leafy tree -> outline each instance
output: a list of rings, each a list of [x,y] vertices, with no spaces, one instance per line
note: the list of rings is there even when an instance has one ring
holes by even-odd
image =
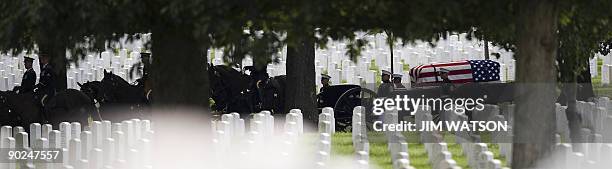
[[[562,5],[566,6],[561,14],[559,22],[559,54],[557,60],[560,73],[559,79],[563,84],[563,90],[560,97],[562,104],[567,104],[566,115],[569,121],[570,135],[573,143],[586,142],[580,138],[581,118],[577,111],[576,104],[576,100],[584,100],[594,96],[592,88],[589,66],[589,60],[596,53],[606,53],[610,47],[604,43],[612,37],[612,30],[609,24],[612,15],[607,11],[612,4],[607,1],[595,1],[577,2],[571,1]],[[574,150],[578,150],[579,146],[574,146]]]
[[[26,0],[24,1],[17,1],[3,2],[0,7],[2,11],[0,14],[3,18],[0,27],[5,28],[0,33],[0,50],[4,52],[11,52],[16,53],[24,50],[32,52],[44,53],[51,56],[51,63],[57,76],[57,89],[60,90],[66,89],[66,75],[67,51],[76,56],[83,53],[82,43],[85,41],[84,37],[87,33],[90,27],[89,17],[87,11],[93,7],[86,1],[78,1],[62,0],[56,1],[34,0]],[[78,56],[72,58],[78,61]]]

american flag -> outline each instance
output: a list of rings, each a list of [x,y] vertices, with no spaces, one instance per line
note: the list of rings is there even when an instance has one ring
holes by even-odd
[[[412,84],[419,84],[424,85],[436,83],[443,81],[438,75],[440,68],[443,68],[449,70],[449,78],[452,83],[486,82],[491,81],[499,81],[500,79],[499,72],[500,74],[500,64],[494,61],[488,60],[465,60],[463,61],[452,62],[446,63],[438,63],[434,64],[422,65],[415,67],[411,68],[409,73],[411,77]]]

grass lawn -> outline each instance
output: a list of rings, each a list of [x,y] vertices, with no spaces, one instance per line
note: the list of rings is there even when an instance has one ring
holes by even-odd
[[[601,68],[603,63],[602,59],[598,59],[597,63],[598,75],[592,79],[593,90],[594,90],[596,96],[602,96],[600,97],[606,96],[604,97],[612,98],[612,85],[603,85],[601,82]]]
[[[388,169],[392,168],[390,153],[387,148],[387,140],[383,133],[379,132],[372,132],[367,134],[370,142],[370,164],[374,165],[382,169]],[[352,157],[354,154],[354,150],[352,146],[351,133],[341,132],[333,135],[332,140],[332,159],[342,156],[347,156]],[[410,142],[408,147],[410,164],[417,169],[429,169],[432,167],[428,160],[427,152],[426,152],[424,144],[416,142]],[[467,157],[462,154],[462,149],[460,145],[455,143],[454,136],[446,134],[444,138],[446,143],[448,143],[448,149],[452,154],[454,159],[460,167],[465,169],[470,168],[467,161]],[[488,144],[489,151],[492,151],[497,159],[502,162],[502,166],[506,166],[505,158],[501,157],[499,153],[499,148],[497,144]],[[417,132],[406,132],[404,134],[408,140],[418,137]]]

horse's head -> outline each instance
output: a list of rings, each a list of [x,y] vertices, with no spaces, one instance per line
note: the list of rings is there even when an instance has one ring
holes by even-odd
[[[229,98],[228,93],[226,89],[226,85],[222,77],[222,74],[217,67],[211,64],[209,64],[208,74],[209,76],[210,91],[211,97],[215,102],[214,108],[215,110],[219,110],[223,109],[226,105],[226,100]]]
[[[119,76],[115,74],[111,71],[110,72],[105,70],[104,71],[104,76],[102,80],[101,81],[103,84],[114,89],[121,87],[129,86],[130,85],[129,82],[128,82]]]
[[[80,87],[80,91],[84,93],[90,98],[93,100],[95,99],[96,101],[100,103],[104,103],[108,100],[107,96],[106,91],[102,82],[98,81],[91,81],[81,84],[82,83],[77,83]]]

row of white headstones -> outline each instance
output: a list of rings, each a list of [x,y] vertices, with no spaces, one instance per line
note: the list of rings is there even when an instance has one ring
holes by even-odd
[[[580,140],[578,144],[573,144],[563,143],[570,142],[568,122],[565,111],[567,107],[556,104],[556,150],[558,157],[556,157],[558,168],[568,167],[566,168],[604,168],[611,162],[601,159],[612,157],[612,144],[610,144],[612,139],[612,115],[611,111],[612,102],[606,97],[594,99],[597,102],[585,102],[579,101],[577,104],[577,111],[582,116],[580,136]],[[507,121],[510,125],[508,131],[492,132],[492,142],[498,144],[500,155],[506,158],[507,165],[510,166],[512,161],[512,131],[514,108],[514,104],[503,104],[499,105],[485,105],[484,111],[474,111],[472,117],[474,121]],[[456,142],[462,146],[463,152],[467,157],[469,165],[474,168],[500,168],[500,162],[492,158],[495,156],[487,149],[487,144],[483,143],[479,143],[481,137],[468,132],[455,132]],[[452,111],[443,111],[441,115],[441,120],[458,121],[467,121],[468,117],[464,114],[457,114]],[[431,143],[425,143],[427,149],[436,153],[447,154],[440,151],[440,148],[445,151],[446,143],[434,143],[432,148]],[[421,132],[421,139],[424,143],[429,140],[442,140],[441,136],[436,133],[426,132]],[[431,121],[432,119],[430,112],[417,113],[416,118],[417,125],[422,121]],[[452,166],[452,161],[434,156],[434,161],[433,165],[436,169],[436,160],[441,160],[439,165],[444,166]],[[579,146],[577,153],[571,150],[572,146]],[[430,151],[430,161],[432,156]]]
[[[213,158],[218,158],[209,166],[212,168],[244,168],[263,167],[272,167],[261,163],[268,160],[271,163],[282,163],[274,160],[288,159],[283,162],[292,165],[300,166],[300,164],[293,164],[311,160],[307,157],[303,157],[296,155],[301,143],[301,137],[304,133],[303,115],[299,109],[292,109],[285,117],[282,131],[275,131],[275,118],[270,111],[263,111],[259,113],[252,114],[252,118],[248,121],[248,131],[245,125],[245,119],[242,119],[238,113],[223,114],[220,119],[212,121],[211,126],[213,136],[212,142]],[[331,140],[330,135],[327,135],[325,144],[319,146],[328,158],[331,149]],[[244,163],[232,163],[235,161],[244,161]],[[286,161],[300,159],[299,161],[286,162]],[[225,157],[232,157],[230,162]],[[326,157],[321,157],[320,161]],[[248,162],[254,160],[252,163]],[[316,164],[309,164],[313,166]]]
[[[562,143],[562,136],[567,143],[569,139],[569,129],[565,112],[566,106],[556,105],[557,124],[556,145],[556,157],[558,168],[603,168],[610,165],[610,161],[602,159],[612,157],[612,144],[608,141],[612,140],[612,113],[608,114],[612,104],[609,98],[597,98],[595,103],[578,101],[578,111],[583,118],[581,123],[582,129],[580,134],[582,139],[579,143],[572,146],[580,146],[579,153],[571,150],[572,144]],[[512,161],[512,129],[514,109],[514,104],[503,104],[499,105],[485,105],[484,111],[473,111],[473,121],[506,121],[510,124],[509,131],[492,132],[492,143],[498,144],[500,156],[505,157],[507,165],[510,166]],[[456,143],[461,145],[463,154],[467,157],[469,167],[483,169],[497,169],[502,168],[501,161],[494,159],[494,154],[488,148],[488,144],[479,142],[481,137],[468,132],[455,132]],[[434,169],[459,168],[448,150],[448,144],[443,141],[443,136],[435,132],[420,132],[420,139],[425,145],[429,157],[429,161]],[[352,127],[353,143],[358,160],[367,160],[368,144],[364,115],[365,111],[362,107],[356,107],[353,112]],[[388,143],[389,152],[391,152],[392,164],[395,169],[410,168],[408,157],[408,146],[403,135],[399,132],[386,132]],[[467,121],[468,117],[464,114],[458,114],[452,111],[442,111],[440,120],[459,121]],[[418,127],[421,121],[432,121],[431,111],[418,111],[415,117],[415,121]],[[383,115],[384,123],[390,124],[399,122],[397,112],[389,111]]]
[[[52,125],[35,123],[30,124],[28,133],[20,126],[3,126],[0,131],[1,137],[0,147],[7,150],[15,150],[19,151],[28,150],[51,151],[56,150],[60,151],[61,156],[54,159],[48,159],[44,162],[29,160],[9,160],[9,163],[1,163],[0,168],[13,169],[19,168],[24,169],[40,168],[45,169],[70,169],[74,168],[81,169],[139,169],[152,168],[151,157],[151,143],[153,136],[152,123],[148,120],[133,119],[124,121],[120,123],[112,123],[109,121],[95,121],[89,126],[83,126],[77,122],[63,122],[59,124],[59,130],[54,130]],[[6,153],[2,158],[9,158]]]
[[[579,112],[584,116],[582,124],[584,127],[591,126],[600,126],[595,128],[595,132],[591,133],[589,129],[583,128],[582,133],[587,142],[574,145],[583,147],[580,152],[572,152],[570,144],[561,143],[561,137],[567,137],[568,131],[567,123],[560,123],[557,127],[557,151],[562,153],[564,158],[570,158],[576,160],[564,160],[559,164],[563,166],[576,166],[571,168],[602,166],[607,163],[600,158],[612,157],[612,144],[603,144],[603,138],[601,133],[605,133],[606,138],[612,136],[609,132],[612,131],[611,125],[605,126],[601,125],[612,124],[612,115],[605,118],[598,118],[606,115],[608,103],[611,102],[606,98],[599,98],[597,103],[578,102]],[[267,137],[274,135],[274,118],[267,110],[254,115],[250,123],[251,131],[245,132],[244,120],[236,113],[222,115],[221,120],[213,122],[214,143],[221,149],[227,149],[232,143],[231,139],[248,135],[250,144],[262,143]],[[455,133],[457,143],[461,144],[462,152],[467,158],[469,167],[481,169],[498,169],[502,168],[500,160],[494,159],[494,155],[488,144],[479,142],[479,136],[466,132]],[[365,118],[365,108],[357,107],[353,110],[352,127],[352,139],[355,152],[355,168],[369,168],[369,146]],[[420,139],[425,145],[429,160],[434,169],[459,168],[453,158],[453,154],[448,151],[448,143],[444,142],[440,133],[430,132],[421,132]],[[332,108],[324,108],[319,116],[318,130],[319,136],[317,144],[316,165],[320,168],[325,168],[330,159],[331,149],[331,137],[335,132],[335,123],[334,112]],[[388,147],[394,169],[411,168],[408,153],[408,144],[402,134],[398,132],[387,132]],[[514,105],[510,104],[502,104],[501,106],[493,105],[485,105],[485,110],[473,112],[473,120],[494,121],[508,121],[512,125]],[[300,110],[294,109],[286,117],[284,133],[287,139],[294,142],[303,131],[302,116]],[[505,157],[507,165],[511,166],[512,156],[512,134],[511,127],[509,132],[496,132],[492,133],[494,143],[498,144],[500,156]],[[443,111],[441,115],[442,120],[459,121],[467,121],[468,117],[463,114],[458,114],[451,111]],[[420,125],[420,121],[432,121],[431,111],[421,111],[416,114],[416,123]],[[383,116],[385,123],[392,123],[399,121],[397,112],[386,112]],[[565,119],[565,107],[557,104],[557,119]]]
[[[587,168],[600,167],[607,164],[603,158],[612,157],[612,144],[604,144],[603,140],[612,137],[612,115],[607,113],[612,104],[608,98],[598,98],[595,103],[578,102],[578,111],[584,117],[582,123],[582,136],[586,142],[572,145],[582,147],[579,152],[572,152],[570,144],[562,143],[562,137],[567,141],[569,132],[565,115],[565,106],[557,105],[556,115],[558,120],[556,152],[560,152],[559,158],[570,159],[574,160],[559,160],[558,164],[570,168]],[[492,143],[482,143],[479,136],[469,132],[454,132],[456,144],[460,144],[462,148],[462,154],[467,157],[468,164],[471,168],[486,169],[498,169],[502,168],[500,160],[494,159],[495,155],[488,147],[492,144],[498,144],[500,156],[505,157],[507,165],[510,166],[512,161],[512,129],[514,108],[514,104],[502,104],[498,105],[485,105],[484,111],[474,111],[472,120],[483,121],[506,121],[510,124],[509,131],[492,132]],[[254,115],[250,123],[250,131],[246,132],[245,121],[236,113],[222,115],[221,121],[213,121],[212,127],[216,152],[224,152],[231,148],[236,138],[248,138],[247,144],[256,145],[263,143],[269,137],[274,135],[274,118],[267,110]],[[356,168],[369,168],[369,144],[365,117],[366,113],[364,107],[357,107],[353,110],[352,125],[352,139],[355,156]],[[448,148],[448,143],[444,142],[443,136],[439,133],[433,132],[420,132],[420,139],[425,145],[430,164],[436,169],[459,168]],[[331,151],[331,138],[335,131],[334,109],[325,107],[319,115],[318,134],[315,165],[319,168],[325,168],[329,163]],[[415,168],[410,165],[407,141],[400,132],[386,132],[388,147],[394,169]],[[288,144],[294,143],[303,132],[302,113],[294,108],[286,117],[284,134]],[[467,121],[468,117],[464,114],[458,114],[453,111],[441,111],[441,120],[458,121]],[[418,125],[422,121],[432,121],[431,111],[418,111],[414,120]],[[385,123],[398,123],[398,112],[389,111],[382,116]],[[594,128],[593,132],[587,128]]]
[[[101,53],[88,55],[79,61],[79,65],[72,63],[67,70],[67,87],[69,88],[80,89],[76,82],[83,83],[90,81],[102,80],[104,70],[114,73],[130,82],[140,77],[140,75],[136,73],[130,74],[130,70],[134,65],[140,61],[140,52],[130,52],[126,49],[120,49],[118,55],[115,55],[111,52],[107,51]],[[15,57],[8,55],[0,55],[0,77],[2,77],[0,85],[0,91],[10,90],[15,86],[20,85],[22,76],[25,71],[23,63],[23,57],[27,54],[19,54],[19,56]],[[28,55],[35,59],[33,66],[38,78],[40,71],[40,66],[38,63],[38,55]]]

